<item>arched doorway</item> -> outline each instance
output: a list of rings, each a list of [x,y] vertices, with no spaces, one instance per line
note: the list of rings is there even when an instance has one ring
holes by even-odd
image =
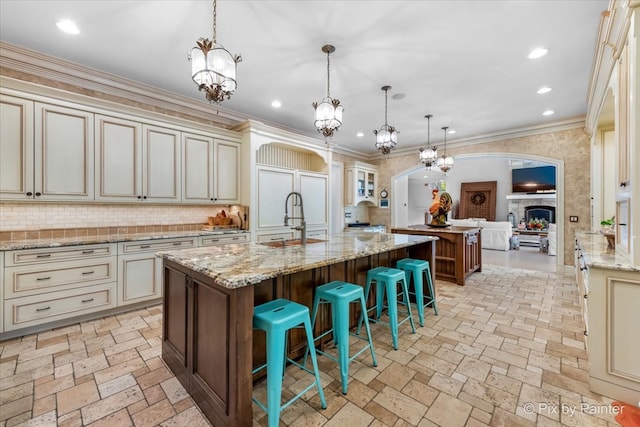
[[[556,266],[564,265],[564,192],[564,161],[547,157],[528,154],[518,154],[502,152],[493,153],[468,153],[455,156],[455,161],[459,161],[458,165],[466,160],[483,159],[497,159],[531,161],[552,165],[556,167],[556,210],[557,244]],[[395,195],[391,208],[391,227],[405,227],[409,225],[409,206],[410,202],[409,185],[409,178],[417,173],[425,173],[425,169],[420,165],[415,165],[391,177],[391,184]],[[466,168],[473,170],[477,177],[476,181],[484,181],[481,169]],[[446,176],[438,171],[433,171],[429,174],[437,174],[433,177],[442,179]],[[456,167],[448,173],[449,177],[456,173]]]

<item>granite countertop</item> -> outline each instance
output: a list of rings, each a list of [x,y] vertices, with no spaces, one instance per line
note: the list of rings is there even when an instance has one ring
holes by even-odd
[[[421,243],[438,240],[438,237],[364,232],[354,232],[331,235],[328,241],[298,246],[272,247],[256,242],[232,244],[162,252],[157,253],[166,259],[215,279],[217,284],[231,289],[260,283],[261,281],[281,275],[294,273],[327,265]]]
[[[640,267],[634,266],[630,258],[625,254],[612,248],[609,248],[605,237],[598,232],[577,232],[576,236],[583,250],[583,254],[586,265],[590,267],[627,271],[640,272]]]
[[[12,240],[0,241],[0,251],[60,247],[65,246],[127,242],[125,241],[150,240],[172,238],[191,237],[217,235],[230,235],[244,233],[248,233],[248,231],[236,229],[235,230],[223,229],[224,230],[204,231],[205,230],[193,231],[157,232],[101,235],[70,237],[57,237],[37,239]]]
[[[393,227],[392,230],[404,230],[408,231],[429,232],[441,233],[462,234],[472,232],[480,229],[483,227],[460,226],[438,227],[432,227],[428,225],[417,224],[415,225],[410,225],[407,227]]]

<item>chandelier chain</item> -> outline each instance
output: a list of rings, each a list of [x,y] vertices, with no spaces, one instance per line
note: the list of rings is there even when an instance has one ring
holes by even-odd
[[[330,98],[330,53],[328,50],[327,55],[327,97]]]
[[[216,0],[213,0],[213,14],[212,33],[212,37],[213,45],[216,46],[217,44],[216,35],[216,31],[217,11],[217,4]]]

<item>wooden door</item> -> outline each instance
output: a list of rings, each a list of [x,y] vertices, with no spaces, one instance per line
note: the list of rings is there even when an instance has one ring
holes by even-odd
[[[460,200],[458,218],[483,218],[489,221],[495,221],[496,211],[497,181],[487,181],[483,182],[461,183]]]

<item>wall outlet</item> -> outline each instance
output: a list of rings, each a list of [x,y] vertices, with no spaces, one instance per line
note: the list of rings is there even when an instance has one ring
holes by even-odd
[[[345,212],[345,218],[351,218],[351,212]]]
[[[570,222],[578,222],[578,216],[570,216]]]

